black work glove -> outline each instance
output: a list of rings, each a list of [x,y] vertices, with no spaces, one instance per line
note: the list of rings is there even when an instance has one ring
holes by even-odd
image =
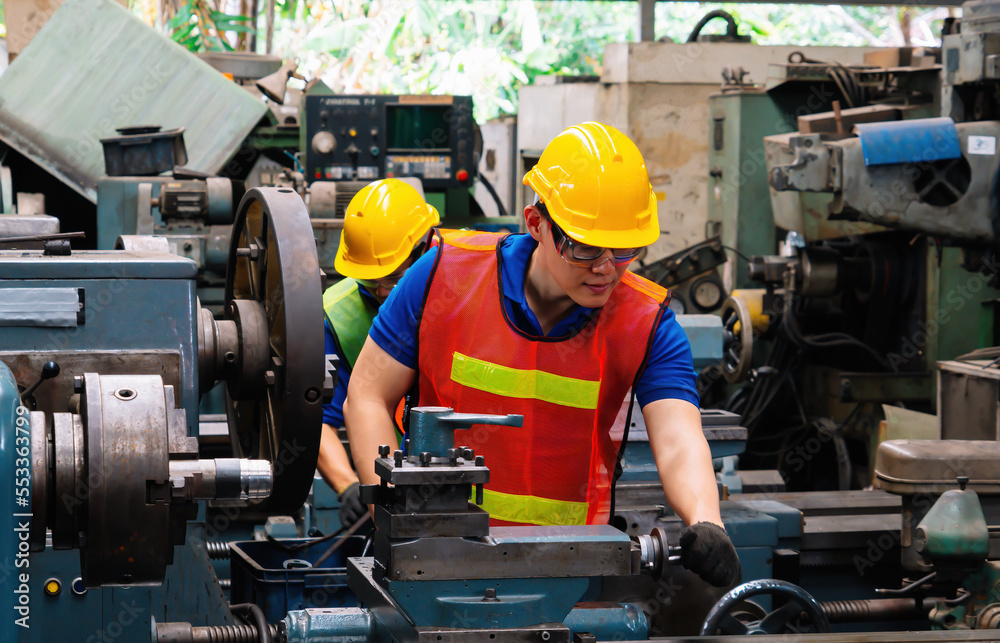
[[[354,482],[338,496],[340,504],[340,520],[343,527],[347,528],[352,526],[368,512],[367,506],[362,503],[360,497],[360,483]]]
[[[681,530],[679,543],[681,547],[681,565],[697,574],[707,582],[717,587],[725,587],[731,585],[739,578],[741,567],[736,551],[726,531],[714,523],[701,522]]]

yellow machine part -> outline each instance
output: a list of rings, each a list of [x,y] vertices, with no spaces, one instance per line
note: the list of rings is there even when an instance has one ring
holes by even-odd
[[[771,316],[763,313],[763,297],[765,293],[765,289],[738,289],[733,291],[730,296],[734,298],[738,298],[744,301],[750,314],[751,323],[752,329],[755,335],[759,335],[766,331],[771,321]],[[740,322],[736,322],[735,332],[740,332]]]

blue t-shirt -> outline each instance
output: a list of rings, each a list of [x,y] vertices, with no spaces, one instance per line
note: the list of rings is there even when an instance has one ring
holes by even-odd
[[[338,377],[333,396],[330,402],[323,406],[323,422],[336,428],[344,425],[343,412],[343,405],[345,400],[351,372],[346,360],[335,340],[335,334],[328,320],[324,320],[325,334],[325,354],[335,354],[339,357]],[[378,301],[364,288],[358,285],[358,290],[368,303],[373,304],[378,308]]]
[[[658,399],[681,399],[698,406],[699,400],[689,341],[671,311],[667,310],[662,316],[654,336],[647,365],[638,382],[635,391],[641,408]],[[416,370],[418,364],[416,344],[418,314],[422,309],[424,293],[433,268],[437,248],[433,248],[414,263],[381,307],[369,333],[370,337],[385,351],[403,365]],[[512,322],[521,330],[535,336],[542,335],[540,325],[527,303],[524,287],[526,268],[537,243],[529,234],[508,235],[501,247],[501,282],[505,306]],[[577,306],[546,335],[550,337],[558,337],[570,334],[589,321],[596,310]]]

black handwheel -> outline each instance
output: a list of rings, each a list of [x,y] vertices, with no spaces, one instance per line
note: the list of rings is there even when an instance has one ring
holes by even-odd
[[[793,625],[803,611],[810,619],[813,627],[818,634],[831,632],[828,620],[821,607],[813,597],[800,587],[789,582],[771,579],[764,579],[745,583],[735,588],[722,597],[709,612],[699,635],[753,635],[795,633],[802,632]],[[764,594],[782,596],[788,599],[787,603],[755,620],[746,619],[746,610],[742,614],[743,618],[735,618],[734,611],[746,598]]]
[[[723,327],[723,354],[721,366],[723,376],[727,382],[734,383],[742,381],[747,377],[751,366],[752,358],[753,331],[750,311],[743,299],[737,296],[731,296],[724,302],[721,312]]]
[[[281,188],[258,188],[248,191],[239,205],[232,233],[225,294],[225,318],[236,323],[240,351],[226,353],[227,413],[235,456],[268,460],[274,468],[273,490],[268,499],[254,505],[254,509],[274,513],[292,513],[302,505],[312,483],[318,455],[322,424],[322,396],[325,374],[321,275],[311,222],[304,202],[294,190]]]

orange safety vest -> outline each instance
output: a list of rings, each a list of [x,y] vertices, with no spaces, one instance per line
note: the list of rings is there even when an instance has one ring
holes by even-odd
[[[478,425],[455,433],[456,445],[470,447],[483,456],[492,474],[485,490],[483,507],[491,514],[491,524],[600,524],[610,520],[611,489],[624,432],[631,419],[631,390],[646,360],[655,330],[670,300],[668,291],[627,271],[607,302],[581,330],[568,337],[532,336],[515,327],[507,317],[500,289],[500,234],[470,233],[461,236],[447,235],[442,240],[427,289],[418,332],[419,401],[421,406],[448,406],[459,412],[524,415],[524,428]]]

